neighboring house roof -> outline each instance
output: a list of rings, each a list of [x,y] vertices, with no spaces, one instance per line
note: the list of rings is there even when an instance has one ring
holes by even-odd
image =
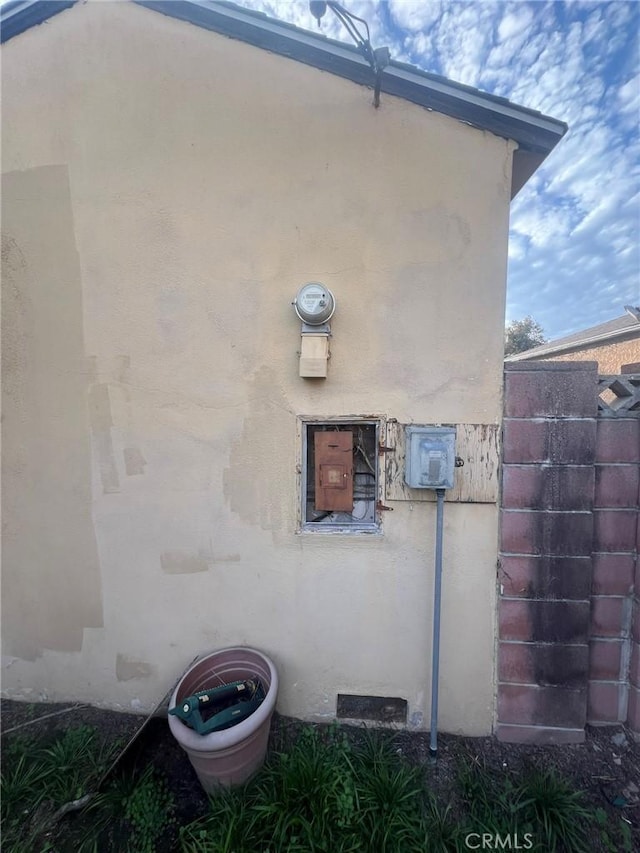
[[[608,343],[617,339],[640,337],[640,308],[629,308],[627,314],[609,321],[543,344],[520,353],[509,356],[504,360],[508,362],[539,358],[549,355],[557,354],[603,343]]]
[[[381,76],[381,91],[407,100],[518,143],[518,148],[515,152],[512,182],[512,198],[516,194],[568,130],[565,123],[498,97],[403,63],[392,60]],[[254,45],[365,85],[373,85],[373,71],[356,46],[343,43],[221,0],[132,0],[137,4],[164,14]],[[75,0],[15,0],[2,8],[0,15],[0,40],[4,42],[74,4]]]

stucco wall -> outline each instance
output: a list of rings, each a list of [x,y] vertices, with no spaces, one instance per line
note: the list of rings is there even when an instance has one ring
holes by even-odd
[[[250,643],[273,655],[281,671],[280,711],[308,718],[333,716],[337,692],[404,696],[412,726],[428,725],[434,505],[394,501],[378,536],[296,534],[296,419],[302,415],[380,414],[406,422],[498,423],[501,416],[502,334],[512,145],[503,140],[387,95],[375,111],[369,89],[129,4],[89,2],[9,41],[3,49],[3,243],[6,329],[20,321],[20,338],[5,335],[4,444],[3,689],[7,696],[86,700],[112,707],[150,709],[195,653],[232,643]],[[442,729],[479,734],[491,729],[494,700],[494,630],[497,512],[494,504],[446,504],[441,676]],[[328,379],[308,382],[297,377],[299,325],[289,302],[307,280],[323,280],[337,295]]]

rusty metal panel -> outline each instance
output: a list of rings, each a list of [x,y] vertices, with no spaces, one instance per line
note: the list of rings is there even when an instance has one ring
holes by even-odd
[[[336,511],[353,512],[353,432],[345,430],[336,431],[317,431],[314,436],[315,474],[315,510]]]
[[[452,502],[483,503],[497,503],[499,491],[499,426],[495,424],[434,424],[434,426],[456,426],[456,439],[455,454],[464,461],[464,467],[456,468],[454,476],[454,488],[445,491],[445,500]],[[388,421],[386,443],[390,447],[384,453],[386,473],[385,496],[386,501],[435,501],[435,494],[432,490],[409,488],[404,481],[405,459],[405,424]]]

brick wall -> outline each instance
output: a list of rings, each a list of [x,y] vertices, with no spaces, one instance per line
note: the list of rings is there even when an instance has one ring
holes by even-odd
[[[501,741],[562,743],[583,741],[585,723],[628,722],[631,729],[640,733],[640,581],[637,556],[640,443],[640,421],[636,416],[598,418],[598,365],[594,362],[516,362],[505,365],[498,660],[497,736]]]
[[[637,739],[640,740],[640,473],[638,479],[638,486],[636,528],[634,581],[631,591],[631,628],[629,666],[629,691],[627,711],[627,726]],[[637,467],[640,468],[640,420],[636,420],[636,431],[631,430],[632,441],[637,439]]]
[[[626,723],[629,707],[629,682],[632,642],[633,597],[636,562],[637,513],[640,475],[640,421],[636,418],[610,418],[599,418],[597,426],[595,473],[592,605],[590,640],[590,675],[587,716],[589,723]]]

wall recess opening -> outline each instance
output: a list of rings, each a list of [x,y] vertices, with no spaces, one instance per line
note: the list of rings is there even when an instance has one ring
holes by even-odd
[[[379,467],[380,420],[334,420],[318,421],[302,420],[301,485],[301,528],[306,531],[330,532],[343,531],[376,531],[379,527]]]
[[[406,724],[407,718],[407,700],[401,698],[343,694],[337,694],[336,716],[340,719],[366,720],[382,723],[399,723]]]

